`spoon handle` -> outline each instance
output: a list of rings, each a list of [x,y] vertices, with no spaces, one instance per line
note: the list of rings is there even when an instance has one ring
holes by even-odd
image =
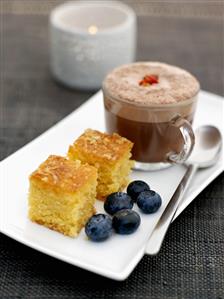
[[[189,165],[187,171],[181,181],[171,199],[163,212],[159,221],[153,232],[150,237],[146,247],[147,247],[147,253],[153,255],[157,254],[158,253],[160,249],[170,224],[171,224],[172,220],[175,215],[181,201],[198,167],[197,165]]]

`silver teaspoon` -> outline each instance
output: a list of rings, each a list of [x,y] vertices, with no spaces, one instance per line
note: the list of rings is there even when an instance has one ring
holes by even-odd
[[[160,219],[156,227],[151,235],[146,247],[147,249],[147,253],[153,255],[157,254],[159,252],[167,231],[176,213],[180,203],[194,175],[199,168],[205,168],[213,166],[217,162],[222,146],[222,139],[220,131],[216,127],[207,125],[198,128],[195,133],[195,145],[192,153],[189,158],[187,162],[188,167],[186,173],[174,193],[172,197],[167,206],[162,214]]]

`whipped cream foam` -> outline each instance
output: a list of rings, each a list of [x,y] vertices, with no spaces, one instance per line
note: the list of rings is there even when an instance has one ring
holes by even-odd
[[[108,74],[103,83],[103,87],[104,91],[107,95],[125,102],[142,105],[172,104],[188,100],[195,96],[198,92],[200,88],[200,85],[197,79],[187,71],[178,67],[158,62],[139,62],[121,66],[115,69],[110,73]],[[139,82],[147,75],[158,75],[158,83],[147,86],[140,85]]]

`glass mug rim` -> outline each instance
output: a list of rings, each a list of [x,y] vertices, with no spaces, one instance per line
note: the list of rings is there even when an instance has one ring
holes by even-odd
[[[147,104],[132,103],[121,98],[116,96],[112,95],[111,94],[105,86],[105,85],[103,82],[102,89],[104,97],[110,98],[109,99],[110,101],[117,102],[127,105],[131,107],[137,108],[145,110],[145,109],[160,110],[165,110],[170,108],[187,106],[197,100],[198,95],[200,91],[200,89],[191,97],[189,99],[173,103],[165,104]]]

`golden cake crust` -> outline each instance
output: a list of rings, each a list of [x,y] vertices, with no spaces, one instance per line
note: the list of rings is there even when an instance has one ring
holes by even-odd
[[[30,181],[35,182],[41,185],[41,188],[46,189],[50,189],[55,192],[60,191],[68,193],[72,193],[77,191],[82,186],[87,183],[90,177],[97,177],[97,170],[95,167],[85,164],[83,164],[79,161],[72,161],[60,156],[52,155],[48,157],[48,159],[39,166],[37,170],[33,172],[30,176]]]
[[[87,163],[93,166],[98,170],[97,199],[103,200],[110,194],[114,192],[121,191],[127,184],[129,180],[129,175],[134,162],[135,161],[130,160],[131,156],[131,150],[133,146],[132,142],[115,133],[111,135],[94,130],[88,129],[70,146],[67,155],[69,159],[74,160],[78,159],[83,163]]]
[[[133,143],[127,139],[115,133],[111,135],[94,130],[90,129],[87,129],[74,143],[69,149],[68,156],[73,154],[77,149],[81,149],[83,153],[92,155],[93,156],[100,161],[104,161],[107,163],[115,164],[124,154],[132,149]]]

